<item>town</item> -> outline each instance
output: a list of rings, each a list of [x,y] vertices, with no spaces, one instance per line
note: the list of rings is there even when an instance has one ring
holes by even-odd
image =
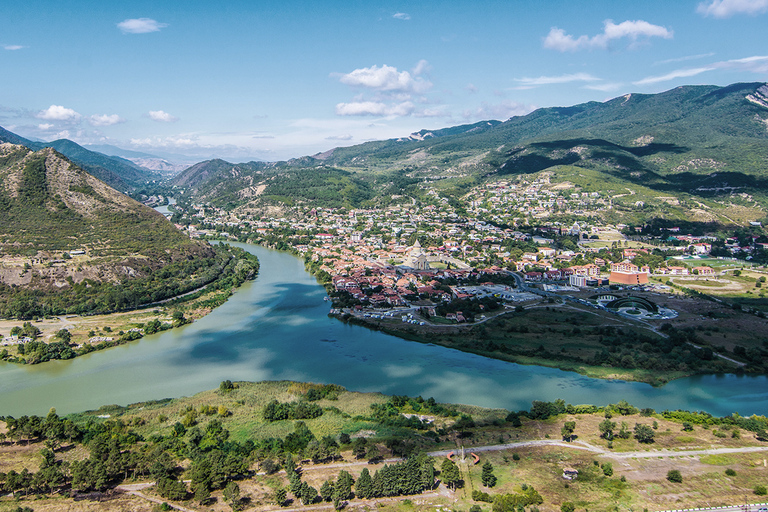
[[[664,282],[675,275],[707,280],[736,274],[751,260],[761,263],[766,241],[764,236],[723,237],[682,232],[680,227],[670,226],[657,233],[647,233],[649,227],[603,223],[601,213],[613,208],[611,199],[598,192],[583,192],[576,188],[551,183],[547,174],[534,180],[498,181],[476,188],[457,203],[430,189],[422,202],[407,198],[381,209],[346,209],[297,206],[279,216],[265,216],[246,211],[231,212],[208,205],[175,206],[175,225],[195,237],[214,237],[259,243],[296,252],[303,257],[309,269],[333,289],[336,302],[363,315],[377,309],[443,304],[455,300],[492,296],[505,303],[541,298],[533,293],[609,287],[672,290]],[[447,319],[460,323],[467,318],[449,310]],[[718,270],[706,263],[716,259]],[[434,317],[434,306],[426,310]],[[467,288],[465,284],[486,285]]]

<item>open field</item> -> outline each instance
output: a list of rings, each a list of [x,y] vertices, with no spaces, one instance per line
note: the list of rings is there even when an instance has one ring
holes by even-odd
[[[536,420],[521,415],[520,427],[506,421],[507,411],[453,405],[460,413],[471,414],[474,423],[453,428],[456,417],[433,415],[434,423],[426,430],[387,426],[371,417],[371,405],[390,402],[386,395],[340,392],[336,400],[323,399],[317,402],[325,410],[319,418],[303,420],[315,436],[365,435],[385,460],[373,464],[355,457],[350,445],[341,445],[338,457],[324,464],[301,460],[301,480],[317,489],[344,470],[357,479],[365,467],[372,474],[393,462],[388,440],[398,439],[434,454],[434,464],[439,468],[444,454],[463,446],[469,454],[475,448],[480,464],[459,463],[463,483],[455,492],[443,485],[414,496],[349,501],[349,509],[432,510],[436,507],[465,510],[475,503],[490,511],[491,504],[473,502],[472,491],[477,490],[493,495],[520,492],[524,485],[534,487],[544,499],[537,510],[555,512],[568,500],[580,508],[599,511],[630,510],[665,510],[761,501],[752,489],[768,482],[768,443],[756,439],[756,434],[732,425],[692,425],[685,431],[682,424],[650,411],[639,413],[626,404],[609,407],[616,434],[624,424],[631,435],[608,442],[600,436],[599,424],[607,418],[604,408],[592,408],[592,413],[563,413]],[[241,383],[230,392],[210,391],[186,398],[132,405],[126,408],[111,406],[69,417],[79,423],[121,421],[144,439],[173,439],[172,430],[192,412],[197,427],[203,431],[215,420],[220,421],[232,440],[260,442],[271,437],[285,437],[295,429],[293,420],[267,422],[262,418],[265,405],[274,399],[282,402],[302,400],[313,385],[288,382]],[[75,501],[65,492],[17,501],[0,498],[0,512],[21,505],[44,511],[125,510],[154,510],[148,498],[163,502],[149,478],[122,481],[121,491],[90,495],[105,501]],[[279,510],[272,497],[275,489],[289,485],[285,471],[265,475],[258,456],[247,459],[251,473],[237,480],[246,510]],[[0,472],[40,469],[40,440],[0,443]],[[215,490],[205,506],[190,498],[176,503],[190,510],[229,511],[220,490]],[[80,444],[66,442],[55,452],[56,459],[70,464],[88,456],[89,448]],[[499,482],[491,489],[481,484],[481,466],[489,461]],[[654,442],[641,444],[631,434],[637,423],[652,428]],[[320,503],[304,507],[290,494],[286,510],[313,510],[332,506]],[[561,442],[561,427],[568,421],[576,422],[572,442]],[[676,484],[665,479],[668,470],[680,470],[684,481]],[[570,482],[562,477],[564,467],[577,469],[579,476]],[[180,472],[190,469],[190,461],[181,456],[177,462]],[[202,411],[224,406],[227,413],[211,415]],[[416,401],[401,406],[402,414],[409,414]],[[0,421],[0,434],[9,433]],[[153,441],[141,441],[133,450]]]

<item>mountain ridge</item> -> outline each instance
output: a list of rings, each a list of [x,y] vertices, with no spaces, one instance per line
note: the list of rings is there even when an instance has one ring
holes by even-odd
[[[627,94],[602,102],[590,102],[564,107],[548,107],[501,122],[487,121],[436,130],[421,130],[405,137],[334,148],[316,155],[267,164],[231,164],[222,160],[199,162],[176,177],[170,184],[189,189],[195,199],[221,206],[250,208],[268,205],[309,205],[310,198],[325,200],[317,206],[381,206],[404,195],[419,196],[432,187],[441,195],[457,197],[487,180],[533,174],[567,166],[589,171],[625,186],[642,186],[657,194],[692,195],[709,200],[732,201],[734,192],[747,193],[750,207],[768,207],[768,85],[761,82],[714,86],[682,86],[657,94]],[[306,194],[300,185],[304,182],[337,191],[334,195]],[[343,179],[346,187],[337,186]]]
[[[159,173],[143,168],[128,160],[120,157],[110,156],[88,149],[68,139],[59,139],[49,142],[37,142],[27,139],[0,127],[0,143],[4,142],[13,144],[22,145],[36,151],[48,147],[53,148],[99,179],[123,192],[127,192],[143,185],[149,181],[162,179]]]

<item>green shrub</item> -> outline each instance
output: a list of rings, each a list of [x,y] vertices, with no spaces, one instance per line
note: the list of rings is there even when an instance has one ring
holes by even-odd
[[[667,479],[671,482],[678,483],[682,483],[683,479],[683,478],[679,470],[670,470],[667,474]]]

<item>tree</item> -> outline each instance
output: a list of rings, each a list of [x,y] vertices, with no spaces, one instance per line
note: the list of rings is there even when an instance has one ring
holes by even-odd
[[[194,499],[201,505],[203,505],[209,501],[211,497],[211,492],[207,485],[200,484],[196,486],[194,494]]]
[[[319,492],[322,500],[328,502],[332,502],[334,495],[334,482],[330,479],[324,482],[321,487]]]
[[[575,505],[571,502],[566,501],[562,503],[560,508],[561,512],[575,512]]]
[[[157,490],[161,497],[176,501],[186,499],[187,493],[187,488],[185,482],[165,477],[158,479],[157,484],[156,483]]]
[[[308,505],[316,501],[318,494],[317,490],[306,483],[306,482],[302,482],[299,490],[298,495],[300,499],[304,505]]]
[[[185,318],[184,313],[180,310],[175,310],[172,315],[173,321],[174,326],[177,327],[184,325],[189,322],[189,320]]]
[[[280,506],[284,506],[287,498],[287,490],[283,487],[279,487],[274,491],[273,498],[276,505]]]
[[[613,470],[612,465],[610,462],[606,462],[602,464],[602,470],[604,474],[604,475],[609,477],[613,475]]]
[[[363,459],[366,455],[367,443],[367,439],[364,437],[356,437],[352,443],[352,449],[354,456],[358,459]]]
[[[493,472],[493,467],[491,463],[487,460],[482,467],[482,471],[481,480],[484,486],[489,487],[493,487],[496,485],[497,479]]]
[[[600,432],[600,437],[610,441],[613,437],[613,431],[616,427],[616,423],[611,421],[611,420],[607,418],[601,422],[598,427]]]
[[[364,468],[361,473],[355,485],[355,492],[357,496],[364,499],[368,499],[373,497],[373,482],[369,472],[368,468]]]
[[[673,469],[674,470],[669,470],[667,474],[667,480],[671,482],[678,483],[682,483],[683,479],[683,478],[679,470]]]
[[[452,460],[445,458],[441,466],[441,478],[444,483],[454,491],[457,487],[461,478],[459,468]]]
[[[571,442],[576,425],[575,421],[566,421],[561,429],[561,433],[563,440]]]
[[[641,424],[635,424],[634,435],[638,442],[643,443],[649,444],[654,442],[655,433],[651,426]]]
[[[351,498],[352,494],[352,487],[354,484],[354,479],[347,471],[341,470],[334,485],[334,496],[343,501]]]
[[[71,333],[66,329],[62,329],[57,332],[55,336],[61,340],[63,342],[69,344],[71,340]]]
[[[239,485],[233,481],[229,481],[223,491],[223,500],[229,504],[233,511],[236,511],[240,509],[241,502]]]

